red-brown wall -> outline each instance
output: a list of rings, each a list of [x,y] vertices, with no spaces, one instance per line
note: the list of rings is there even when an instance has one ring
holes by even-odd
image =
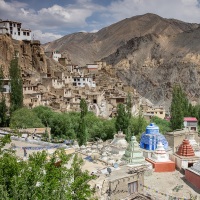
[[[147,158],[145,159],[152,164],[155,172],[171,172],[175,171],[175,162],[171,161],[163,162],[154,162],[154,161]]]
[[[187,169],[185,171],[185,176],[186,180],[196,187],[196,188],[200,189],[200,175],[197,174]]]

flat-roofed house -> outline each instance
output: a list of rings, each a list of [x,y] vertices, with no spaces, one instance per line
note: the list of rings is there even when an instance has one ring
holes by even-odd
[[[3,21],[4,20],[0,20],[0,27],[2,31],[3,29],[4,33],[6,29],[7,30],[6,33],[9,33],[12,37],[13,39],[20,40],[31,40],[31,30],[29,29],[23,29],[21,25],[23,23],[14,21],[7,20]]]
[[[195,117],[184,117],[184,127],[188,129],[189,130],[197,131],[198,121]]]

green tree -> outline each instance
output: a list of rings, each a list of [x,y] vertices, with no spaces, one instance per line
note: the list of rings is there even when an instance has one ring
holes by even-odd
[[[130,93],[129,92],[127,96],[126,107],[127,113],[129,118],[133,117],[132,116],[132,112],[131,112],[133,104],[132,99],[132,97]]]
[[[10,96],[10,109],[11,113],[18,109],[23,107],[23,85],[21,75],[21,71],[19,66],[18,65],[18,60],[19,59],[15,58],[11,61],[9,70],[10,78],[11,89]]]
[[[76,155],[66,155],[64,150],[60,149],[55,152],[49,156],[45,151],[36,153],[29,156],[29,161],[19,161],[15,154],[11,153],[4,153],[0,158],[0,193],[1,199],[14,199],[33,200],[37,199],[62,200],[72,200],[83,199],[81,200],[91,199],[94,192],[94,190],[90,189],[88,182],[95,177],[89,175],[88,171],[82,171],[81,167],[83,164],[83,160]]]
[[[171,126],[172,130],[181,129],[183,126],[183,121],[184,113],[185,115],[188,111],[184,108],[185,104],[185,100],[186,98],[184,94],[180,85],[175,85],[173,88],[172,99],[170,111],[171,119],[170,117]]]
[[[1,65],[0,70],[0,91],[2,94],[3,90],[3,80],[4,78],[3,69]]]
[[[6,127],[8,124],[8,122],[7,109],[5,96],[2,94],[2,96],[0,104],[0,126],[2,127]]]
[[[119,131],[123,131],[123,133],[127,135],[128,132],[129,122],[130,121],[129,114],[126,110],[126,108],[124,104],[118,104],[117,109],[117,114],[115,126],[116,126],[116,130]]]
[[[148,125],[148,123],[143,116],[141,112],[142,111],[139,111],[139,115],[137,116],[132,117],[130,121],[130,132],[136,136],[138,140],[139,140],[139,139],[141,135],[145,130],[147,125]],[[130,141],[130,138],[129,139]]]
[[[162,119],[156,116],[154,116],[151,120],[151,122],[155,123],[159,128],[159,129],[162,134],[166,134],[164,133],[171,131],[170,122],[164,119]]]
[[[1,95],[0,99],[1,97],[0,104],[0,126],[2,127],[7,126],[8,117],[7,116],[7,110],[6,101],[5,97],[3,93],[3,80],[4,78],[2,66],[0,68],[0,91]]]
[[[88,110],[87,104],[85,100],[86,99],[81,99],[80,104],[81,113],[80,118],[79,127],[77,136],[79,145],[80,146],[84,144],[85,145],[87,141],[88,137],[86,123],[85,117],[86,117]]]
[[[41,121],[33,111],[27,108],[22,108],[13,112],[10,121],[10,127],[13,128],[36,128],[44,127],[44,126]]]

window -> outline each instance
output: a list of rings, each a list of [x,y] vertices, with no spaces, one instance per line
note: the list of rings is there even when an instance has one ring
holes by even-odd
[[[18,32],[19,37],[20,36],[20,32]]]
[[[27,36],[31,35],[29,34],[31,33],[27,32]]]
[[[26,35],[26,32],[23,32],[23,35]]]
[[[16,25],[17,24],[13,24],[15,28]]]
[[[75,81],[76,81],[75,77],[74,80]]]
[[[138,181],[134,181],[136,182],[128,183],[128,188],[129,194],[134,194],[132,193],[138,192]]]
[[[80,81],[79,77],[77,80]]]

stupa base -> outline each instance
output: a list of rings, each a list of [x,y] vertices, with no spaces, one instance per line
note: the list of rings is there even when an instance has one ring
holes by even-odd
[[[156,162],[148,158],[146,158],[146,162],[147,161],[152,164],[153,168],[154,168],[154,172],[171,172],[175,171],[175,162],[168,160],[170,161],[160,162]]]

